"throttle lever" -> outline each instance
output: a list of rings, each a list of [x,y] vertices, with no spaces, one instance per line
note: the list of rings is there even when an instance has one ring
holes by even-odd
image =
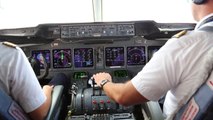
[[[99,93],[100,95],[100,93],[99,89],[100,91],[101,89],[95,82],[94,78],[92,77],[88,80],[88,84],[90,84],[93,89],[93,95],[96,95],[95,91],[96,93],[98,89]]]
[[[88,85],[89,83],[92,88],[96,88],[99,87],[95,82],[94,78],[92,76],[88,81]]]

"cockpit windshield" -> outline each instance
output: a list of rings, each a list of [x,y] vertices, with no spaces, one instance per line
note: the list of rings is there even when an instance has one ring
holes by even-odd
[[[170,23],[194,23],[193,19],[191,15],[190,6],[189,2],[186,0],[126,0],[0,0],[0,29],[11,28],[15,28],[37,26],[38,24],[53,23],[68,23],[91,22],[126,21],[149,20],[153,20],[157,22]]]

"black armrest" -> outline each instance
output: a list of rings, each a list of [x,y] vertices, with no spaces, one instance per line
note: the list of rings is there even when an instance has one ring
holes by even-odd
[[[57,119],[58,115],[59,116],[61,109],[63,94],[62,95],[64,87],[62,85],[58,85],[54,87],[52,95],[51,108],[50,106],[49,112],[46,118],[46,120],[52,120]]]

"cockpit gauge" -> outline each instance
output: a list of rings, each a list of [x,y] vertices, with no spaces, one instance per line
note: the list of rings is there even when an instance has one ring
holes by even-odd
[[[112,74],[113,80],[113,82],[120,83],[124,82],[131,79],[131,75],[129,74],[127,70],[117,70],[113,71],[113,76]]]
[[[128,77],[128,73],[127,70],[115,70],[113,73],[113,77],[124,78],[124,77]]]
[[[84,79],[88,79],[88,73],[84,71],[80,71],[78,72],[74,72],[73,75],[73,79],[75,80]]]
[[[105,62],[107,63],[105,63],[107,67],[118,66],[124,66],[124,47],[106,47],[105,50]]]
[[[71,60],[71,49],[54,49],[53,52],[53,68],[71,68],[72,65]]]
[[[43,69],[44,69],[44,61],[45,63],[44,58],[46,61],[49,68],[50,66],[50,50],[33,50],[32,53],[32,57],[38,61],[40,62],[40,68]]]
[[[143,46],[130,46],[128,47],[127,48],[127,65],[145,65],[146,61],[145,47]]]
[[[74,64],[75,68],[82,68],[93,67],[94,65],[93,52],[93,48],[75,48],[74,51]]]

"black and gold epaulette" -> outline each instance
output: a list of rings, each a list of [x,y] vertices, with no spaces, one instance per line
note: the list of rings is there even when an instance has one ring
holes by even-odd
[[[3,42],[2,44],[9,47],[16,48],[17,46],[17,45],[10,42]]]
[[[184,30],[178,33],[171,37],[174,38],[179,38],[187,33],[187,30]]]

